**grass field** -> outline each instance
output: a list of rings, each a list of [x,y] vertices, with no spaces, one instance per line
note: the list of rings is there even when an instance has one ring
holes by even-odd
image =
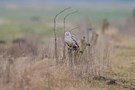
[[[20,36],[20,37],[22,36],[23,38],[26,34],[26,36],[31,35],[37,35],[41,37],[46,37],[52,35],[53,35],[53,31],[54,33],[53,28],[54,27],[50,27],[42,24],[27,24],[23,23],[25,24],[19,23],[21,24],[17,23],[14,23],[10,24],[0,25],[0,38],[7,41],[13,40],[12,39]],[[63,29],[61,28],[57,28],[57,33],[59,34],[63,32]]]
[[[135,79],[133,76],[135,75],[135,72],[133,68],[135,68],[134,66],[135,64],[135,46],[134,37],[123,37],[122,41],[117,45],[116,46],[115,51],[115,55],[113,61],[114,59],[114,64],[117,69],[118,70],[114,70],[118,73],[122,73],[120,74],[123,75],[134,78]]]
[[[117,28],[113,27],[110,27],[110,35],[106,33],[105,35],[97,31],[99,38],[94,42],[97,43],[89,48],[90,52],[89,54],[86,49],[83,54],[77,57],[75,62],[76,65],[70,67],[70,63],[68,62],[70,58],[68,51],[66,51],[67,55],[63,61],[62,56],[63,43],[61,38],[58,37],[58,52],[59,62],[57,65],[54,56],[54,48],[53,27],[53,17],[63,8],[46,8],[16,7],[18,8],[0,7],[0,20],[5,20],[5,23],[0,23],[0,40],[10,41],[17,37],[22,37],[28,36],[26,39],[27,42],[23,42],[8,44],[3,44],[5,43],[0,44],[0,89],[5,90],[66,90],[134,90],[135,88],[135,45],[134,36],[126,35],[122,35],[122,33],[117,31]],[[96,28],[99,28],[103,19],[106,18],[111,22],[111,24],[117,23],[122,20],[127,18],[132,17],[132,10],[125,9],[101,9],[79,8],[73,8],[78,10],[78,12],[67,19],[70,23],[79,23],[85,21],[89,18]],[[63,31],[63,27],[57,27],[57,34],[61,34]],[[84,28],[81,32],[74,34],[80,38],[81,38],[83,33]],[[63,20],[64,15],[68,13],[68,12],[60,16],[59,20]],[[113,80],[117,80],[114,83],[108,84],[108,82]],[[37,34],[40,38],[36,37]],[[50,26],[48,25],[52,22]],[[79,43],[80,47],[82,45]],[[44,41],[41,40],[44,39]]]
[[[106,18],[110,21],[118,21],[132,16],[132,10],[128,9],[96,9],[92,8],[94,9],[88,8],[74,8],[72,9],[67,11],[60,16],[61,21],[62,20],[65,14],[66,14],[75,10],[78,10],[78,12],[71,16],[69,18],[70,21],[80,21],[84,20],[88,18],[94,22],[99,24],[104,18]],[[45,7],[38,7],[36,8],[0,8],[0,18],[3,18],[11,20],[21,20],[25,21],[26,19],[26,21],[32,19],[33,17],[37,17],[40,20],[46,20],[53,21],[54,16],[60,11],[64,8],[49,8],[49,9]]]
[[[50,27],[43,23],[45,22],[43,21],[47,22],[45,21],[49,22],[48,21],[53,23],[53,19],[56,14],[64,8],[51,8],[39,7],[35,8],[29,7],[25,8],[21,7],[16,8],[2,7],[0,9],[0,19],[5,20],[10,22],[12,23],[1,25],[0,26],[0,38],[3,39],[8,40],[14,37],[18,34],[27,34],[33,33],[43,36],[43,35],[45,36],[53,34],[53,27]],[[75,22],[79,23],[81,20],[81,22],[86,20],[89,19],[94,25],[98,27],[101,26],[101,23],[104,18],[106,18],[112,23],[117,22],[124,19],[132,16],[132,10],[127,9],[123,10],[125,9],[120,10],[122,9],[94,9],[96,10],[89,8],[74,8],[70,10],[69,10],[61,15],[58,19],[61,20],[63,20],[64,15],[75,10],[78,10],[78,12],[73,15],[69,16],[67,20],[69,22]],[[38,24],[30,24],[35,21],[37,22],[41,22]],[[61,30],[57,30],[58,32],[58,33],[63,31],[62,28],[58,28]]]
[[[55,60],[51,58],[46,58],[40,59],[42,58],[37,56],[39,55],[48,53],[49,47],[44,53],[42,52],[38,53],[38,55],[33,56],[29,56],[29,55],[31,51],[30,47],[23,47],[23,45],[21,45],[21,51],[17,44],[12,46],[15,46],[13,47],[9,47],[7,51],[4,52],[9,52],[9,50],[13,50],[10,52],[11,56],[8,55],[4,56],[2,56],[6,54],[1,52],[0,57],[1,61],[0,65],[1,67],[0,71],[1,75],[0,80],[1,78],[0,84],[0,88],[4,90],[6,90],[10,88],[12,90],[18,90],[27,88],[29,90],[80,90],[134,90],[135,86],[135,77],[134,79],[135,72],[134,68],[135,62],[134,51],[135,53],[135,42],[133,41],[135,37],[123,37],[125,38],[120,38],[120,42],[114,43],[113,42],[114,45],[113,50],[109,51],[109,52],[111,56],[112,57],[110,61],[111,68],[108,68],[109,72],[103,74],[103,75],[109,77],[107,78],[115,79],[116,83],[108,85],[107,83],[108,81],[103,78],[99,79],[92,79],[86,78],[82,76],[79,76],[77,72],[80,72],[77,68],[75,72],[69,70],[71,69],[62,64],[58,65],[55,64]],[[13,56],[20,53],[19,57],[13,58],[16,56]],[[24,52],[26,56],[22,56],[23,54]],[[32,49],[36,50],[36,47]],[[81,65],[86,65],[82,63],[81,63]],[[16,54],[12,54],[15,53],[17,53]],[[52,55],[53,54],[49,55],[52,56]],[[3,68],[6,67],[6,69]],[[97,69],[99,69],[98,66]],[[2,51],[2,46],[1,49]]]

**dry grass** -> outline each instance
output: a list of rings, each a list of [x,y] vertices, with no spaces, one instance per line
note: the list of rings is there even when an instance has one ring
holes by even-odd
[[[134,55],[135,49],[135,42],[133,42],[133,41],[135,37],[127,37],[121,38],[121,42],[115,42],[111,40],[108,36],[103,36],[101,35],[97,41],[97,42],[96,46],[90,48],[90,55],[87,54],[87,50],[84,52],[80,59],[81,60],[74,61],[76,62],[74,67],[69,67],[66,63],[62,64],[61,63],[57,65],[56,66],[55,61],[53,58],[53,51],[50,45],[52,44],[52,40],[49,40],[44,43],[40,43],[30,42],[26,44],[13,44],[9,46],[1,46],[0,63],[0,89],[3,90],[115,90],[127,90],[131,88],[135,88],[134,78],[135,72],[134,68],[135,63],[134,59],[135,59]],[[112,80],[110,79],[114,79],[116,80],[116,84],[112,85],[107,85],[108,80]],[[59,58],[61,58],[61,53],[59,53]],[[67,63],[68,59],[68,58],[64,59]],[[59,52],[62,51],[60,47]],[[59,47],[62,44],[60,43],[59,43]],[[94,79],[94,78],[98,78],[99,79]],[[52,54],[47,54],[50,53]]]
[[[113,59],[113,63],[114,71],[118,73],[121,73],[121,75],[128,76],[129,80],[131,77],[131,79],[135,79],[133,76],[135,75],[135,73],[133,69],[131,68],[134,68],[135,60],[135,53],[134,55],[135,51],[135,43],[134,41],[135,37],[125,37],[127,36],[123,37],[121,41],[115,45],[115,49],[114,47],[115,53]]]

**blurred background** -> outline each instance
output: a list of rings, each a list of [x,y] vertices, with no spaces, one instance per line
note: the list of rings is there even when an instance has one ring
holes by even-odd
[[[102,21],[106,18],[110,24],[116,26],[121,29],[120,30],[126,34],[132,34],[135,32],[134,28],[135,8],[135,1],[133,0],[67,0],[18,0],[0,0],[0,39],[6,40],[8,41],[19,36],[22,36],[32,34],[36,34],[44,37],[52,34],[53,32],[53,20],[55,15],[59,12],[65,8],[69,7],[73,7],[72,8],[66,11],[58,17],[57,21],[58,29],[61,29],[56,31],[59,33],[62,32],[63,24],[63,19],[65,15],[76,10],[78,10],[78,12],[70,16],[66,19],[67,25],[66,23],[67,28],[72,27],[74,27],[81,23],[81,24],[87,22],[91,22],[92,25],[89,27],[100,28],[102,25]]]
[[[135,25],[135,0],[0,0],[0,89],[3,90],[135,90]],[[64,43],[63,39],[64,31],[64,20],[65,16],[75,11],[78,11],[66,17],[65,31],[70,31],[75,37],[81,49],[82,54],[76,58],[71,58],[66,48],[65,59],[63,53]],[[68,7],[72,7],[65,11],[57,17],[56,22],[57,45],[58,61],[57,66],[54,57],[54,17],[61,11]],[[76,67],[72,67],[68,66],[70,58],[75,60]],[[86,43],[90,43],[92,45],[90,47],[86,47]]]

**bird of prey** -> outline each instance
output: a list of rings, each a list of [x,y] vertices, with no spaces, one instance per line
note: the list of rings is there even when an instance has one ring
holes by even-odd
[[[71,48],[75,50],[79,49],[79,46],[74,36],[75,35],[73,35],[69,32],[65,32],[65,41],[67,45]]]

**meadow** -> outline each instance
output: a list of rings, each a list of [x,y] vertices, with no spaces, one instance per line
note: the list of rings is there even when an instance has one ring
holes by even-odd
[[[85,8],[80,7],[78,8],[74,7],[70,10],[69,10],[59,17],[60,20],[62,20],[65,13],[66,14],[72,11],[77,10],[79,11],[69,18],[69,20],[74,21],[79,21],[84,20],[88,18],[89,18],[96,23],[100,22],[98,21],[102,21],[105,17],[106,18],[110,21],[116,21],[114,20],[118,21],[128,17],[131,17],[132,15],[132,9],[125,9],[127,8],[121,9],[117,8],[115,9],[114,7],[114,9],[110,7],[108,9],[106,8],[107,9],[102,8],[96,9],[89,7],[87,8],[83,7]],[[58,8],[52,7],[53,8],[49,7],[19,7],[19,6],[14,8],[10,7],[6,7],[6,8],[4,7],[0,8],[0,14],[1,18],[3,18],[11,20],[24,20],[22,21],[27,20],[25,21],[32,19],[34,17],[35,17],[41,20],[47,20],[52,21],[55,15],[61,10],[62,10],[62,7],[56,7]]]
[[[135,46],[134,35],[131,36],[122,34],[122,30],[117,27],[122,21],[132,17],[132,10],[128,9],[102,9],[80,8],[75,8],[71,10],[78,10],[78,12],[71,16],[67,19],[68,23],[75,25],[81,22],[87,22],[89,28],[89,25],[92,25],[85,20],[88,19],[94,24],[94,29],[97,29],[92,32],[94,36],[93,32],[98,34],[98,37],[96,41],[89,37],[91,46],[88,48],[84,49],[84,53],[79,55],[75,60],[75,65],[70,65],[70,61],[71,57],[67,55],[69,55],[67,47],[66,48],[66,58],[62,60],[63,40],[63,24],[57,28],[58,56],[58,62],[56,65],[56,59],[54,59],[54,46],[53,17],[63,8],[59,8],[31,7],[0,7],[0,40],[3,40],[9,43],[1,43],[0,46],[0,89],[3,90],[65,90],[135,90],[135,69]],[[81,47],[81,40],[82,36],[86,34],[85,29],[82,25],[80,28],[72,32],[76,37],[80,47]],[[104,18],[106,18],[111,24],[104,34],[101,33],[101,25]],[[69,9],[68,11],[62,14],[58,19],[59,22],[62,22],[65,15],[71,11]],[[11,41],[17,38],[21,38],[25,41],[19,42],[14,43]],[[71,28],[70,24],[68,27]]]
[[[7,24],[1,24],[0,27],[0,32],[1,30],[0,36],[3,40],[4,39],[8,40],[20,33],[23,34],[34,33],[40,35],[49,36],[47,35],[53,34],[53,26],[49,26],[45,23],[53,23],[54,16],[61,10],[63,9],[61,8],[55,8],[37,7],[10,7],[12,6],[8,7],[9,6],[5,7],[1,7],[0,10],[0,19],[1,19],[6,22],[10,22]],[[128,9],[112,9],[114,10],[106,9],[94,9],[96,10],[89,8],[79,8],[77,13],[69,17],[68,16],[67,22],[72,22],[76,23],[81,21],[81,22],[89,19],[95,27],[101,27],[101,24],[104,18],[108,19],[109,22],[112,23],[122,20],[129,17],[132,17],[132,10]],[[58,18],[59,21],[63,21],[63,19],[66,14],[75,10],[77,10],[77,8],[72,8],[74,9],[68,10],[68,11],[64,13],[60,16]],[[63,31],[62,28],[57,28],[61,30],[57,30],[58,32],[58,33]],[[35,22],[37,23],[32,23]]]

